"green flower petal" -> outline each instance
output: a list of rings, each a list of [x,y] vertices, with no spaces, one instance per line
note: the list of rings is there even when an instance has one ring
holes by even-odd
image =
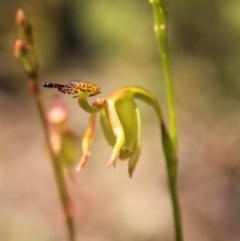
[[[89,118],[88,126],[83,139],[82,142],[82,151],[83,151],[81,159],[78,165],[77,166],[76,170],[79,171],[83,168],[88,160],[91,153],[91,146],[95,131],[95,126],[96,118],[95,114],[91,114]]]
[[[109,120],[105,109],[101,109],[100,114],[100,121],[104,134],[105,137],[109,144],[109,145],[113,147],[116,141],[116,136],[115,136]]]
[[[116,109],[115,101],[111,99],[109,99],[108,101],[107,99],[105,110],[114,134],[116,138],[116,142],[113,149],[111,158],[110,159],[107,164],[107,166],[111,166],[115,164],[117,158],[125,142],[125,136],[123,128]]]
[[[128,170],[129,172],[129,176],[132,177],[134,171],[141,152],[141,133],[140,126],[141,128],[140,118],[140,114],[138,109],[136,109],[136,115],[138,123],[138,131],[136,141],[129,160],[129,166]]]
[[[138,119],[138,110],[135,102],[132,98],[124,96],[120,97],[122,98],[117,99],[115,103],[118,115],[125,135],[125,140],[123,148],[122,147],[121,159],[125,159],[131,154],[136,142],[137,142],[137,138],[140,131],[140,127]]]

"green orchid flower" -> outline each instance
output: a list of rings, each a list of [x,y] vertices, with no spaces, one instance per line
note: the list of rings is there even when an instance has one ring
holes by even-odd
[[[113,148],[111,156],[106,166],[114,166],[117,159],[124,160],[128,160],[129,165],[128,170],[130,176],[132,176],[141,152],[141,133],[140,114],[135,99],[142,100],[153,107],[161,124],[162,134],[168,138],[163,138],[163,140],[169,140],[165,144],[166,148],[170,149],[172,154],[175,152],[163,120],[162,113],[156,98],[148,91],[138,86],[127,86],[119,89],[109,94],[104,98],[98,99],[90,105],[87,100],[88,97],[96,95],[100,93],[100,88],[93,83],[80,81],[72,81],[65,85],[50,83],[43,83],[44,87],[56,88],[61,92],[76,95],[73,97],[78,97],[79,105],[90,114],[88,125],[87,129],[82,142],[82,148],[83,152],[82,157],[76,169],[79,170],[85,165],[89,158],[90,154],[91,146],[95,130],[96,114],[100,112],[100,120],[106,140]]]
[[[88,109],[86,110],[95,112],[95,108],[96,108],[99,109],[101,126],[102,126],[105,137],[108,142],[113,148],[112,154],[106,166],[111,166],[115,165],[117,159],[124,160],[129,160],[129,173],[131,177],[134,169],[141,152],[140,123],[140,118],[139,111],[137,107],[135,102],[128,93],[127,89],[122,89],[112,93],[105,98],[96,100],[93,106],[96,107],[92,110]],[[85,164],[88,159],[95,125],[95,113],[92,113],[89,120],[89,124],[83,141],[83,154],[82,159],[78,165],[78,169],[81,169]]]

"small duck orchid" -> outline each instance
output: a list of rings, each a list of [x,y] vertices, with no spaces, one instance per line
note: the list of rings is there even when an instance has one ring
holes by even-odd
[[[79,104],[86,112],[90,113],[88,124],[82,143],[82,149],[83,151],[81,159],[77,166],[77,170],[81,170],[89,159],[92,142],[95,130],[96,114],[100,112],[100,121],[106,140],[113,148],[111,156],[106,166],[114,166],[117,159],[124,160],[128,160],[129,165],[128,170],[130,177],[133,174],[141,152],[141,131],[140,114],[135,99],[142,100],[153,107],[160,121],[163,134],[168,137],[168,133],[164,123],[162,113],[156,98],[148,91],[138,86],[127,86],[114,91],[103,98],[95,100],[91,106],[86,99],[91,96],[94,96],[100,93],[100,88],[94,83],[82,81],[72,81],[65,85],[52,83],[43,83],[43,87],[57,88],[61,93],[74,94],[78,99]],[[167,146],[173,148],[170,138],[167,138],[169,142]]]

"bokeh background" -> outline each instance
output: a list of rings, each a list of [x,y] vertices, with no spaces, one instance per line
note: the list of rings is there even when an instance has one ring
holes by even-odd
[[[40,80],[66,83],[70,80],[79,79],[94,81],[101,86],[103,94],[124,85],[133,84],[140,85],[152,91],[158,98],[167,117],[163,74],[155,37],[153,33],[153,19],[151,7],[147,0],[138,1],[82,0],[38,0],[34,1],[0,0],[0,239],[4,241],[23,240],[45,241],[56,240],[60,241],[67,240],[66,232],[51,167],[44,146],[44,139],[38,114],[31,96],[28,91],[26,78],[22,70],[13,57],[12,46],[17,34],[15,26],[15,15],[18,8],[22,8],[33,23],[36,49],[40,67]],[[239,113],[240,77],[240,1],[200,0],[166,1],[169,21],[169,41],[171,60],[177,99],[180,138],[179,149],[179,188],[186,241],[214,241],[240,241],[240,117]],[[173,224],[165,171],[156,118],[153,111],[143,104],[139,103],[142,119],[142,154],[133,179],[127,177],[127,163],[118,162],[116,168],[105,168],[111,150],[105,141],[99,126],[95,137],[91,159],[83,172],[75,174],[75,181],[69,181],[69,187],[74,204],[77,234],[78,240],[93,241],[137,241],[174,240]],[[69,112],[69,126],[82,136],[87,123],[87,116],[69,96],[63,96]],[[43,89],[44,101],[47,108],[56,92],[47,89]]]

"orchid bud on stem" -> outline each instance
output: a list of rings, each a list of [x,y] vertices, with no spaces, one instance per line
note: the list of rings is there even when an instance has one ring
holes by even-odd
[[[54,151],[53,145],[51,139],[50,131],[42,101],[42,97],[38,83],[38,67],[36,55],[33,47],[33,35],[32,26],[30,22],[26,17],[22,10],[17,10],[16,23],[18,29],[19,35],[15,41],[13,50],[15,58],[19,61],[24,71],[28,77],[29,89],[32,94],[36,104],[39,113],[43,128],[47,145],[48,151],[50,155],[54,172],[55,177],[63,212],[65,216],[65,221],[69,236],[69,241],[75,241],[75,234],[73,220],[73,211],[72,202],[70,196],[69,196],[62,165],[61,161],[59,157]]]

